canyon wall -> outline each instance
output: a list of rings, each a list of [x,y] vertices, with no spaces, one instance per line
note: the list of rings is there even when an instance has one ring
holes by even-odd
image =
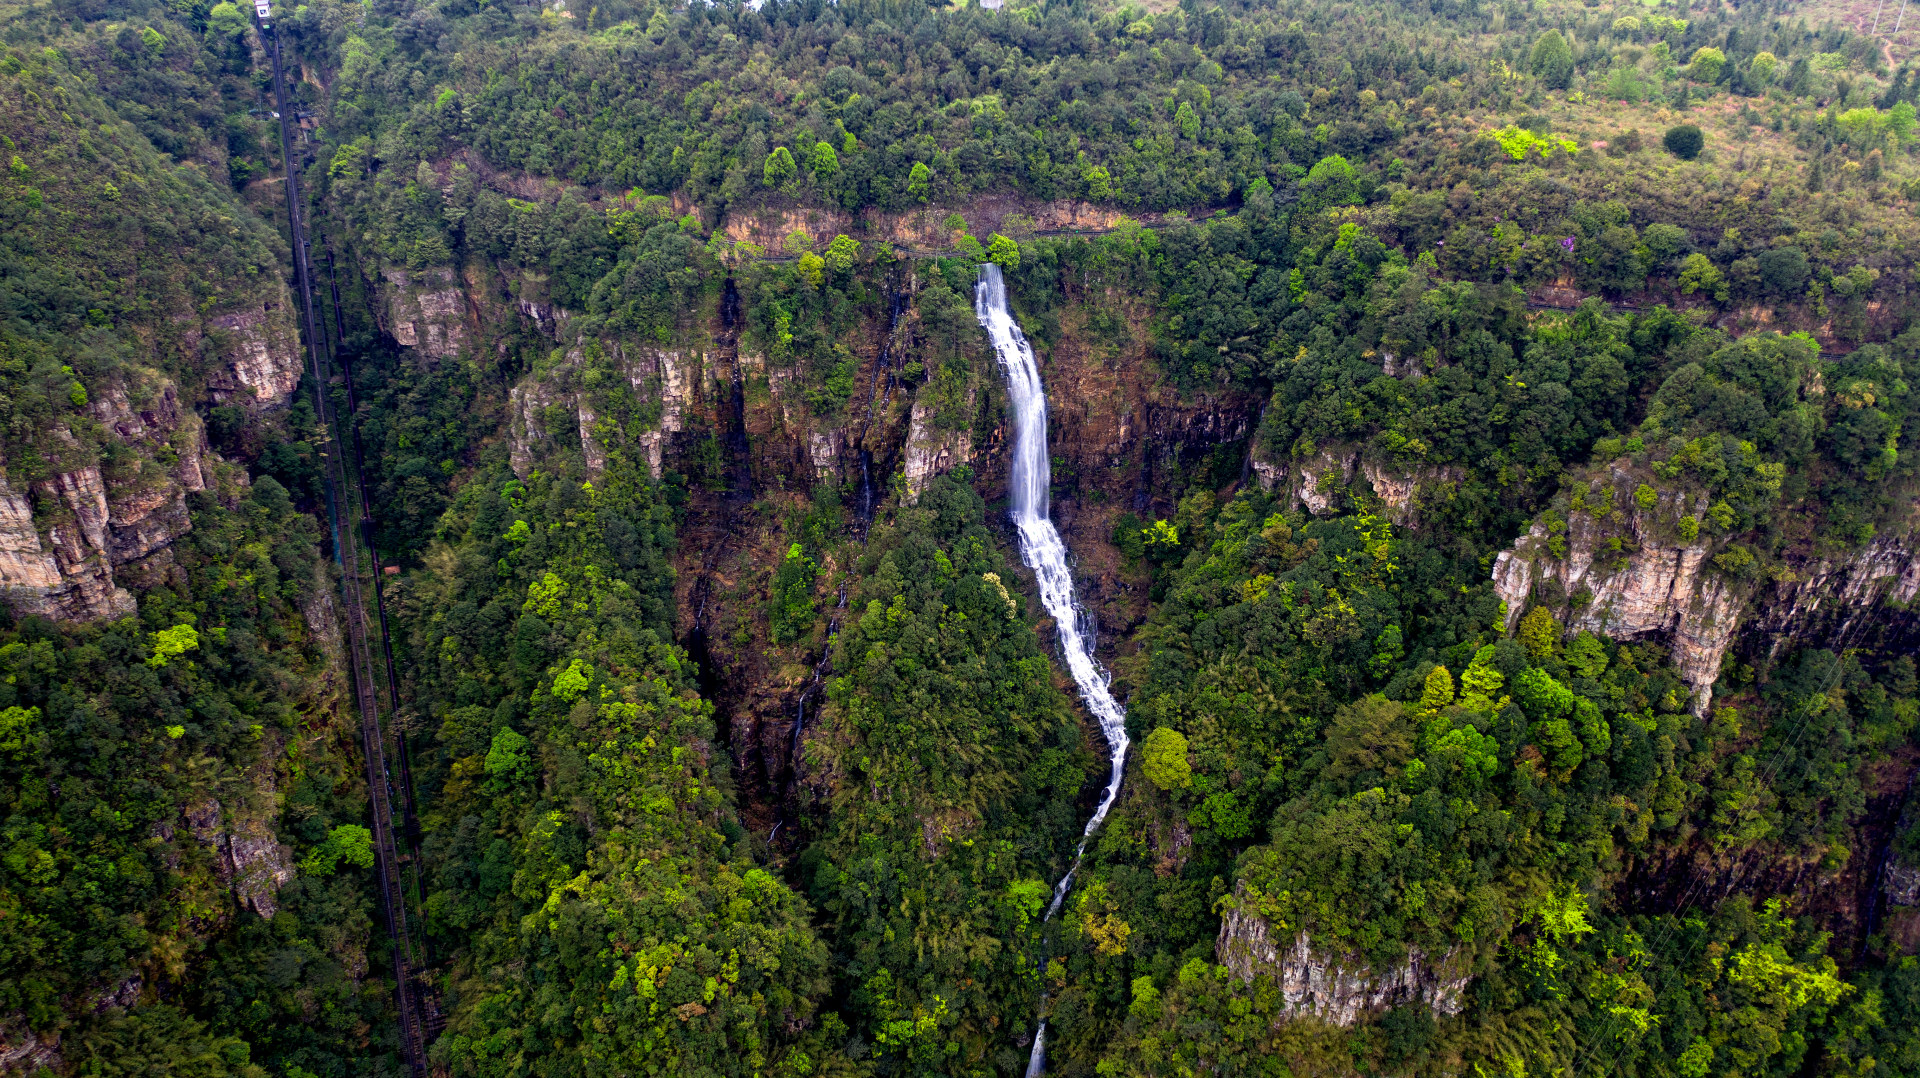
[[[1704,715],[1712,702],[1714,684],[1729,652],[1767,662],[1794,644],[1841,647],[1911,648],[1920,638],[1920,614],[1911,605],[1920,592],[1920,516],[1914,510],[1858,549],[1839,551],[1792,551],[1760,572],[1737,536],[1707,534],[1695,528],[1691,538],[1675,524],[1682,518],[1705,519],[1708,495],[1684,490],[1658,490],[1652,506],[1641,506],[1630,493],[1649,477],[1618,465],[1574,485],[1591,511],[1545,514],[1495,562],[1491,575],[1511,629],[1533,603],[1547,606],[1571,635],[1587,629],[1619,639],[1662,639],[1692,693],[1693,712]]]
[[[216,484],[221,471],[238,484],[248,481],[244,468],[228,468],[207,445],[202,421],[182,400],[174,381],[154,370],[134,369],[121,380],[94,389],[88,412],[108,450],[91,453],[66,426],[53,431],[55,443],[65,449],[66,462],[42,478],[20,482],[0,472],[0,591],[16,613],[62,620],[92,620],[132,614],[135,601],[125,584],[141,587],[158,582],[171,564],[170,544],[191,529],[186,496]],[[283,402],[298,382],[297,368],[292,378],[274,377],[262,382],[274,396],[247,395],[248,402],[263,406]]]
[[[932,386],[927,328],[918,302],[927,271],[902,263],[889,276],[890,300],[838,341],[857,357],[849,400],[830,408],[817,400],[819,376],[800,359],[776,360],[743,332],[738,294],[727,291],[700,313],[694,331],[671,343],[578,332],[568,312],[509,293],[493,269],[384,271],[377,275],[379,323],[395,342],[434,364],[534,337],[548,353],[508,390],[502,426],[510,464],[523,478],[559,454],[578,453],[588,479],[601,474],[617,444],[630,464],[684,485],[688,498],[676,569],[680,632],[708,675],[706,690],[715,701],[746,806],[767,803],[792,776],[792,726],[810,685],[819,642],[769,649],[763,632],[739,632],[763,615],[768,586],[788,543],[777,515],[822,486],[837,489],[845,527],[861,535],[889,497],[911,505],[937,475],[967,466],[990,503],[1004,496],[1004,444],[1011,438],[1002,373],[982,342],[963,385]],[[1126,570],[1110,539],[1118,515],[1170,516],[1176,492],[1200,475],[1238,477],[1260,401],[1235,391],[1178,392],[1161,379],[1149,355],[1148,311],[1118,291],[1071,296],[1060,332],[1040,349],[1041,371],[1049,389],[1051,449],[1055,462],[1053,515],[1074,552],[1084,602],[1109,650],[1146,615],[1146,587]],[[1080,320],[1093,305],[1118,313],[1129,327],[1120,346],[1084,331]],[[830,617],[835,595],[821,594],[822,617]]]
[[[1225,911],[1216,945],[1216,959],[1245,982],[1263,976],[1272,978],[1281,993],[1281,1013],[1289,1017],[1311,1016],[1336,1026],[1350,1026],[1364,1018],[1397,1006],[1423,1004],[1439,1015],[1457,1015],[1464,1006],[1464,994],[1472,978],[1462,970],[1458,954],[1432,961],[1415,949],[1403,964],[1377,971],[1356,956],[1326,953],[1315,948],[1307,932],[1276,940],[1268,921],[1235,906]]]

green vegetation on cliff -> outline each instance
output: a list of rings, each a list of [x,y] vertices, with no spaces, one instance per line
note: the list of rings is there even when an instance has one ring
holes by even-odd
[[[714,756],[711,710],[695,692],[692,665],[672,641],[662,591],[671,584],[672,515],[645,484],[610,476],[599,485],[559,476],[537,476],[525,484],[497,473],[465,485],[425,557],[441,570],[404,593],[401,606],[413,655],[415,707],[440,717],[432,754],[419,764],[431,882],[426,909],[432,931],[458,949],[446,988],[455,1021],[433,1051],[440,1064],[475,1074],[570,1073],[584,1060],[610,1070],[655,1074],[754,1074],[790,1052],[797,1033],[813,1029],[829,962],[804,899],[751,858],[729,800],[726,764]]]
[[[863,552],[847,625],[839,634],[829,705],[806,743],[804,781],[822,790],[824,827],[800,857],[801,871],[824,914],[851,992],[855,1027],[873,1038],[881,1065],[902,1070],[1019,1069],[1019,1048],[1000,1031],[1023,1026],[1037,1006],[1036,930],[1054,880],[1067,869],[1081,829],[1076,796],[1097,771],[1016,594],[1007,587],[1016,579],[985,526],[979,495],[944,476],[892,525],[875,531]]]
[[[0,1040],[59,1073],[333,1077],[398,1073],[400,1048],[318,476],[325,441],[303,396],[276,169],[304,172],[327,341],[349,354],[377,545],[422,830],[407,875],[436,1025],[428,1065],[461,1076],[1020,1074],[1044,1014],[1051,1074],[1920,1074],[1918,920],[1886,908],[1920,841],[1902,819],[1920,709],[1912,652],[1914,544],[1920,79],[1869,35],[1808,24],[1787,4],[1186,3],[1162,12],[1111,4],[597,4],[311,0],[276,12],[302,138],[280,163],[261,32],[233,3],[58,0],[9,8],[0,63],[0,415],[7,599],[21,608],[89,572],[109,598],[0,630]],[[1007,399],[971,309],[976,262],[1000,264],[1053,395],[1055,499],[1138,751],[1056,917],[1045,916],[1106,770],[1002,522]],[[1303,1007],[1285,991],[1330,964],[1382,989]]]
[[[369,858],[350,848],[366,807],[352,724],[340,725],[326,646],[300,612],[319,609],[330,578],[315,565],[316,528],[272,478],[262,477],[248,490],[229,487],[192,497],[194,531],[173,545],[174,568],[142,597],[139,615],[89,627],[58,627],[38,618],[10,626],[0,644],[0,835],[4,835],[4,886],[0,886],[0,1006],[74,1063],[108,1062],[107,1074],[164,1073],[375,1073],[395,1049],[391,988],[370,962],[377,934]]]

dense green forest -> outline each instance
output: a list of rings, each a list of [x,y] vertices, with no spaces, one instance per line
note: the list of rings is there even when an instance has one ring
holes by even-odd
[[[1920,291],[1920,78],[1899,40],[1789,4],[1492,2],[1052,3],[309,0],[260,18],[230,1],[46,0],[0,12],[0,586],[0,1073],[122,1075],[1012,1075],[1025,1073],[1040,1020],[1056,1075],[1920,1075],[1920,839],[1906,795],[1920,757],[1920,518]],[[972,298],[980,263],[999,265],[1049,392],[1053,511],[1133,745],[1111,813],[1078,856],[1111,751],[1080,699],[1008,515],[1013,410]],[[317,338],[298,341],[286,169],[301,177]],[[360,738],[370,696],[391,749],[392,848]],[[354,665],[355,601],[395,687]],[[425,1033],[419,1060],[401,1031],[396,968]],[[387,931],[397,895],[418,950],[395,956]],[[350,531],[388,568],[362,579]],[[317,384],[302,342],[339,364]],[[276,46],[293,96],[274,99]]]

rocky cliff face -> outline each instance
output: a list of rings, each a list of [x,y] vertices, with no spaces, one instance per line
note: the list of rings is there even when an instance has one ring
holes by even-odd
[[[939,428],[934,421],[934,409],[926,401],[916,401],[910,411],[908,432],[901,460],[907,500],[915,502],[935,476],[972,462],[974,454],[970,429],[951,430]],[[975,408],[978,394],[974,392],[967,395],[966,404],[969,414]]]
[[[1702,494],[1662,491],[1652,509],[1640,507],[1627,495],[1643,478],[1616,468],[1587,485],[1581,500],[1594,510],[1544,515],[1508,550],[1493,565],[1493,586],[1506,605],[1509,629],[1536,601],[1551,608],[1570,634],[1588,630],[1622,639],[1662,638],[1670,646],[1674,663],[1693,692],[1693,711],[1706,714],[1723,660],[1731,649],[1769,659],[1791,644],[1900,646],[1913,641],[1920,626],[1910,605],[1920,593],[1920,549],[1912,518],[1856,551],[1823,557],[1790,557],[1784,566],[1763,579],[1744,578],[1713,560],[1730,549],[1731,538],[1679,539],[1671,523],[1684,515],[1704,516],[1707,498]]]
[[[1920,512],[1900,531],[1889,531],[1849,554],[1806,561],[1794,568],[1794,576],[1763,591],[1744,614],[1742,635],[1773,658],[1789,643],[1831,640],[1838,646],[1874,646],[1888,651],[1920,645],[1920,610],[1913,605],[1920,596]]]
[[[292,299],[283,286],[274,291],[274,298],[234,311],[208,317],[196,324],[190,317],[182,334],[183,351],[190,357],[200,356],[208,395],[217,403],[237,403],[258,411],[284,405],[299,384],[305,364],[298,329],[291,312]]]
[[[729,205],[725,233],[733,242],[750,243],[777,254],[788,236],[797,231],[814,238],[817,245],[841,232],[881,238],[887,242],[923,252],[950,248],[956,235],[944,223],[954,206],[928,206],[900,212],[866,211],[857,223],[853,216],[836,210],[794,204],[770,195],[762,205],[752,208]],[[1030,232],[1104,232],[1126,218],[1119,210],[1074,200],[1039,201],[1012,194],[974,198],[962,208],[970,232],[983,240],[995,232],[1023,236]],[[690,203],[675,202],[676,215],[695,209]]]
[[[822,484],[839,488],[850,526],[857,531],[895,489],[911,503],[936,475],[966,465],[989,500],[1003,496],[1007,428],[1000,371],[982,342],[971,376],[943,406],[925,380],[903,377],[908,365],[930,354],[915,297],[926,283],[904,269],[890,282],[896,301],[842,341],[860,360],[849,401],[825,415],[808,396],[819,380],[797,363],[768,357],[740,332],[736,302],[723,297],[692,338],[672,344],[571,335],[566,315],[470,284],[473,274],[381,274],[388,332],[410,323],[413,343],[462,340],[466,348],[491,349],[509,333],[551,334],[566,351],[510,389],[506,421],[510,463],[523,476],[554,452],[576,445],[590,475],[608,459],[596,422],[617,404],[632,418],[616,434],[656,477],[675,472],[687,477],[690,498],[679,567],[680,627],[696,644],[728,734],[745,800],[751,802],[789,770],[791,724],[817,655],[733,643],[740,626],[762,616],[766,579],[785,549],[746,508],[753,500],[776,504]],[[1233,392],[1178,393],[1160,381],[1147,351],[1146,311],[1124,294],[1072,296],[1062,331],[1042,351],[1042,372],[1050,391],[1050,439],[1056,459],[1054,514],[1076,555],[1085,602],[1109,645],[1123,639],[1145,611],[1145,583],[1128,578],[1110,541],[1116,514],[1170,515],[1177,480],[1238,474],[1261,402]],[[1078,322],[1092,303],[1122,311],[1130,332],[1096,336]],[[465,287],[460,302],[432,298]]]
[[[273,827],[275,787],[270,770],[264,770],[255,778],[254,801],[240,803],[230,809],[212,797],[185,809],[185,820],[196,842],[213,850],[216,876],[232,895],[239,906],[250,909],[263,918],[271,918],[277,911],[277,893],[295,874],[291,849],[279,842]]]
[[[19,484],[0,473],[0,591],[16,612],[69,621],[125,616],[134,610],[134,600],[124,583],[142,586],[157,581],[171,565],[170,544],[191,528],[185,495],[206,489],[219,458],[206,448],[201,420],[181,402],[175,383],[156,372],[135,370],[124,382],[97,389],[90,405],[91,417],[102,425],[110,450],[97,462]],[[55,433],[77,449],[77,441],[63,431]]]
[[[1380,511],[1396,525],[1418,527],[1421,517],[1421,506],[1429,499],[1445,496],[1447,485],[1458,482],[1459,472],[1451,467],[1415,467],[1367,458],[1359,449],[1348,446],[1322,448],[1302,460],[1275,460],[1257,441],[1249,455],[1249,468],[1255,481],[1267,492],[1280,491],[1285,504],[1300,506],[1315,515],[1326,515],[1344,508],[1342,494],[1375,500]],[[1364,480],[1364,487],[1356,485],[1356,479]]]
[[[191,528],[186,496],[212,486],[221,459],[209,449],[193,400],[263,412],[287,405],[304,371],[304,355],[284,285],[265,287],[264,298],[224,313],[180,315],[154,333],[153,344],[188,387],[155,369],[131,366],[104,383],[88,386],[87,416],[49,433],[51,470],[26,471],[18,462],[0,462],[0,595],[17,614],[72,621],[122,617],[134,611],[133,588],[156,584],[172,565],[170,545]],[[230,469],[232,482],[246,483],[245,469]]]
[[[454,357],[472,342],[471,326],[478,312],[470,312],[470,294],[453,269],[444,267],[417,271],[390,269],[383,272],[381,327],[399,344],[439,359]],[[540,308],[550,323],[552,317],[549,309]]]
[[[1246,982],[1261,976],[1272,977],[1280,991],[1285,1016],[1312,1016],[1334,1025],[1351,1026],[1365,1017],[1393,1007],[1421,1003],[1440,1015],[1459,1014],[1470,978],[1460,967],[1459,956],[1451,954],[1434,963],[1415,950],[1403,965],[1384,971],[1373,970],[1356,957],[1317,952],[1304,931],[1290,940],[1272,938],[1270,926],[1264,919],[1235,908],[1225,912],[1216,946],[1216,958]]]
[[[523,478],[560,443],[577,438],[589,476],[598,475],[606,464],[606,448],[596,430],[600,407],[581,379],[585,350],[577,344],[559,362],[514,386],[509,392],[508,429],[510,466]],[[610,340],[597,342],[619,373],[624,385],[651,418],[623,433],[635,437],[653,479],[661,478],[673,438],[687,430],[688,413],[696,405],[695,388],[707,379],[709,355],[698,349],[666,349]]]

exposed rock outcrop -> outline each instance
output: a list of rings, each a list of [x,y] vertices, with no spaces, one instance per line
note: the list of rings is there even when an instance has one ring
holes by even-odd
[[[1591,631],[1626,640],[1661,635],[1669,640],[1675,665],[1693,693],[1694,711],[1705,714],[1721,661],[1737,627],[1745,592],[1722,574],[1703,571],[1714,549],[1708,542],[1675,543],[1662,537],[1655,525],[1656,514],[1635,509],[1626,518],[1626,536],[1611,535],[1599,516],[1576,511],[1566,523],[1563,535],[1556,535],[1558,517],[1545,514],[1514,547],[1499,554],[1493,569],[1494,588],[1506,605],[1509,628],[1514,626],[1544,582],[1558,586],[1547,593],[1568,634]],[[1683,495],[1667,495],[1661,500],[1675,517],[1691,508]],[[1620,539],[1618,554],[1609,540]]]
[[[660,411],[656,429],[642,433],[640,440],[652,475],[657,479],[662,475],[664,448],[670,438],[686,429],[686,416],[695,404],[694,389],[706,367],[707,355],[676,350],[647,349],[633,356],[627,364],[628,382],[642,400],[658,400]]]
[[[1791,642],[1829,639],[1847,646],[1871,646],[1889,650],[1912,647],[1920,637],[1920,611],[1913,606],[1920,597],[1920,521],[1909,519],[1903,532],[1890,530],[1849,555],[1826,558],[1796,566],[1793,579],[1775,583],[1747,613],[1743,635],[1766,644],[1765,655],[1775,657]]]
[[[1452,488],[1460,482],[1463,473],[1451,465],[1421,467],[1410,469],[1364,460],[1359,468],[1382,505],[1386,515],[1394,524],[1416,528],[1420,526],[1423,507],[1444,499]]]
[[[955,206],[925,206],[902,212],[867,212],[857,225],[852,216],[837,210],[788,204],[772,196],[762,206],[729,205],[724,232],[731,241],[752,243],[775,253],[781,250],[786,237],[797,231],[809,235],[817,247],[844,231],[919,250],[949,249],[955,234],[944,222]],[[972,197],[964,207],[969,227],[982,238],[996,231],[1023,237],[1027,230],[1050,232],[1074,231],[1099,232],[1110,230],[1127,217],[1120,209],[1076,200],[1041,201],[1010,195]],[[677,216],[692,208],[675,201],[674,212]]]
[[[1898,861],[1890,861],[1886,867],[1882,888],[1890,904],[1900,906],[1920,906],[1920,869],[1906,865]]]
[[[10,598],[16,613],[36,614],[59,620],[90,620],[126,616],[136,609],[132,595],[114,582],[107,541],[108,506],[104,484],[97,465],[74,470],[31,483],[31,490],[51,521],[44,538],[60,583],[38,594],[23,589],[11,591]]]
[[[1508,550],[1500,553],[1491,572],[1496,592],[1506,604],[1509,629],[1532,602],[1545,602],[1560,618],[1569,635],[1586,629],[1621,639],[1663,638],[1669,644],[1674,664],[1691,689],[1695,714],[1706,714],[1724,657],[1745,638],[1755,641],[1750,649],[1770,658],[1792,643],[1876,643],[1895,647],[1915,634],[1915,613],[1904,608],[1920,593],[1920,553],[1911,522],[1850,554],[1811,560],[1765,579],[1738,579],[1710,562],[1730,544],[1728,539],[1680,541],[1667,522],[1706,511],[1706,496],[1663,491],[1652,509],[1643,509],[1626,497],[1639,478],[1616,470],[1606,478],[1616,500],[1588,513],[1545,514]]]
[[[549,440],[547,410],[569,393],[543,379],[530,379],[514,386],[509,392],[509,463],[514,472],[524,478],[534,469],[537,452],[543,452]]]
[[[382,326],[399,345],[417,349],[438,359],[457,356],[471,341],[467,292],[451,268],[442,267],[415,271],[391,269],[383,271],[385,308]]]
[[[319,560],[314,567],[312,585],[299,602],[301,613],[309,630],[334,669],[345,670],[347,660],[342,628],[338,615],[334,584],[327,561]]]
[[[16,599],[26,591],[45,595],[63,584],[61,573],[51,553],[46,550],[33,520],[31,505],[24,494],[13,490],[0,479],[0,584],[6,587],[9,597]]]
[[[299,384],[305,365],[304,352],[292,314],[290,296],[282,289],[276,299],[236,311],[211,316],[196,325],[191,315],[180,319],[188,324],[181,343],[188,354],[211,352],[217,363],[206,371],[206,388],[215,402],[239,404],[256,410],[285,405]]]
[[[809,457],[817,479],[823,482],[839,479],[839,465],[845,439],[842,431],[838,429],[810,430],[807,435]]]
[[[1363,479],[1390,521],[1401,526],[1418,527],[1422,501],[1446,484],[1458,482],[1459,472],[1451,467],[1412,467],[1367,459],[1355,448],[1327,447],[1299,461],[1275,461],[1257,441],[1249,457],[1249,467],[1256,482],[1267,492],[1281,490],[1288,505],[1299,505],[1315,516],[1335,512],[1340,506],[1339,491],[1352,488],[1357,476]]]
[[[1324,515],[1335,509],[1334,488],[1350,483],[1359,455],[1351,451],[1340,453],[1330,450],[1322,450],[1313,456],[1298,462],[1292,470],[1293,480],[1287,489],[1293,500],[1315,515]]]
[[[511,388],[509,395],[509,463],[516,473],[525,478],[543,455],[553,450],[561,433],[576,433],[589,475],[597,475],[607,464],[607,451],[595,431],[599,416],[592,394],[581,385],[579,373],[587,351],[584,345],[570,350],[560,362]],[[640,424],[647,429],[625,432],[635,437],[653,478],[662,476],[664,453],[670,438],[686,429],[686,416],[695,403],[694,387],[703,374],[708,357],[702,352],[629,347],[615,341],[595,342],[623,372],[644,416],[650,412],[659,418]],[[573,430],[554,430],[557,421]]]
[[[564,339],[566,324],[572,314],[550,302],[540,302],[524,297],[516,298],[515,308],[521,316],[533,324],[542,335],[557,340]]]
[[[97,1013],[105,1011],[110,1008],[117,1008],[124,1011],[133,1007],[139,1001],[146,980],[138,974],[127,978],[109,987],[103,987],[93,993],[90,1002],[91,1009]]]
[[[89,410],[126,452],[101,463],[57,472],[19,492],[0,474],[0,593],[16,612],[64,620],[91,620],[124,616],[134,611],[133,595],[116,580],[115,570],[168,556],[167,547],[191,528],[185,495],[208,486],[208,462],[200,420],[180,403],[174,383],[151,371],[136,371],[128,382],[99,388]]]
[[[232,831],[227,834],[224,849],[226,871],[221,878],[229,884],[239,904],[253,909],[262,918],[271,918],[277,910],[277,895],[280,888],[293,879],[294,869],[290,848],[278,842],[269,821],[258,818],[250,818],[237,823]]]
[[[1455,1015],[1462,1009],[1464,992],[1472,978],[1462,970],[1457,953],[1432,963],[1416,949],[1401,966],[1378,972],[1353,955],[1329,955],[1315,950],[1308,934],[1302,931],[1289,942],[1273,940],[1267,920],[1235,907],[1226,911],[1215,947],[1218,960],[1248,983],[1258,976],[1271,976],[1281,991],[1282,1013],[1288,1016],[1312,1015],[1333,1025],[1351,1026],[1364,1016],[1398,1006],[1423,1003],[1439,1015]]]
[[[32,1074],[41,1068],[58,1071],[65,1064],[59,1050],[59,1039],[56,1034],[45,1040],[22,1020],[0,1027],[0,1074]],[[8,1028],[16,1023],[18,1028]]]
[[[217,799],[209,798],[187,807],[184,813],[189,829],[200,844],[214,849],[216,875],[233,895],[237,903],[264,918],[271,918],[277,910],[278,890],[292,880],[295,873],[291,849],[278,841],[269,816],[250,810],[245,804],[229,810]],[[274,785],[269,771],[258,780],[261,788],[257,792],[270,812],[273,804]]]
[[[908,434],[901,458],[907,501],[916,501],[934,477],[973,460],[972,436],[968,430],[947,430],[938,428],[932,423],[933,407],[924,399],[917,399],[911,408]],[[968,407],[972,407],[973,397],[969,394]]]

